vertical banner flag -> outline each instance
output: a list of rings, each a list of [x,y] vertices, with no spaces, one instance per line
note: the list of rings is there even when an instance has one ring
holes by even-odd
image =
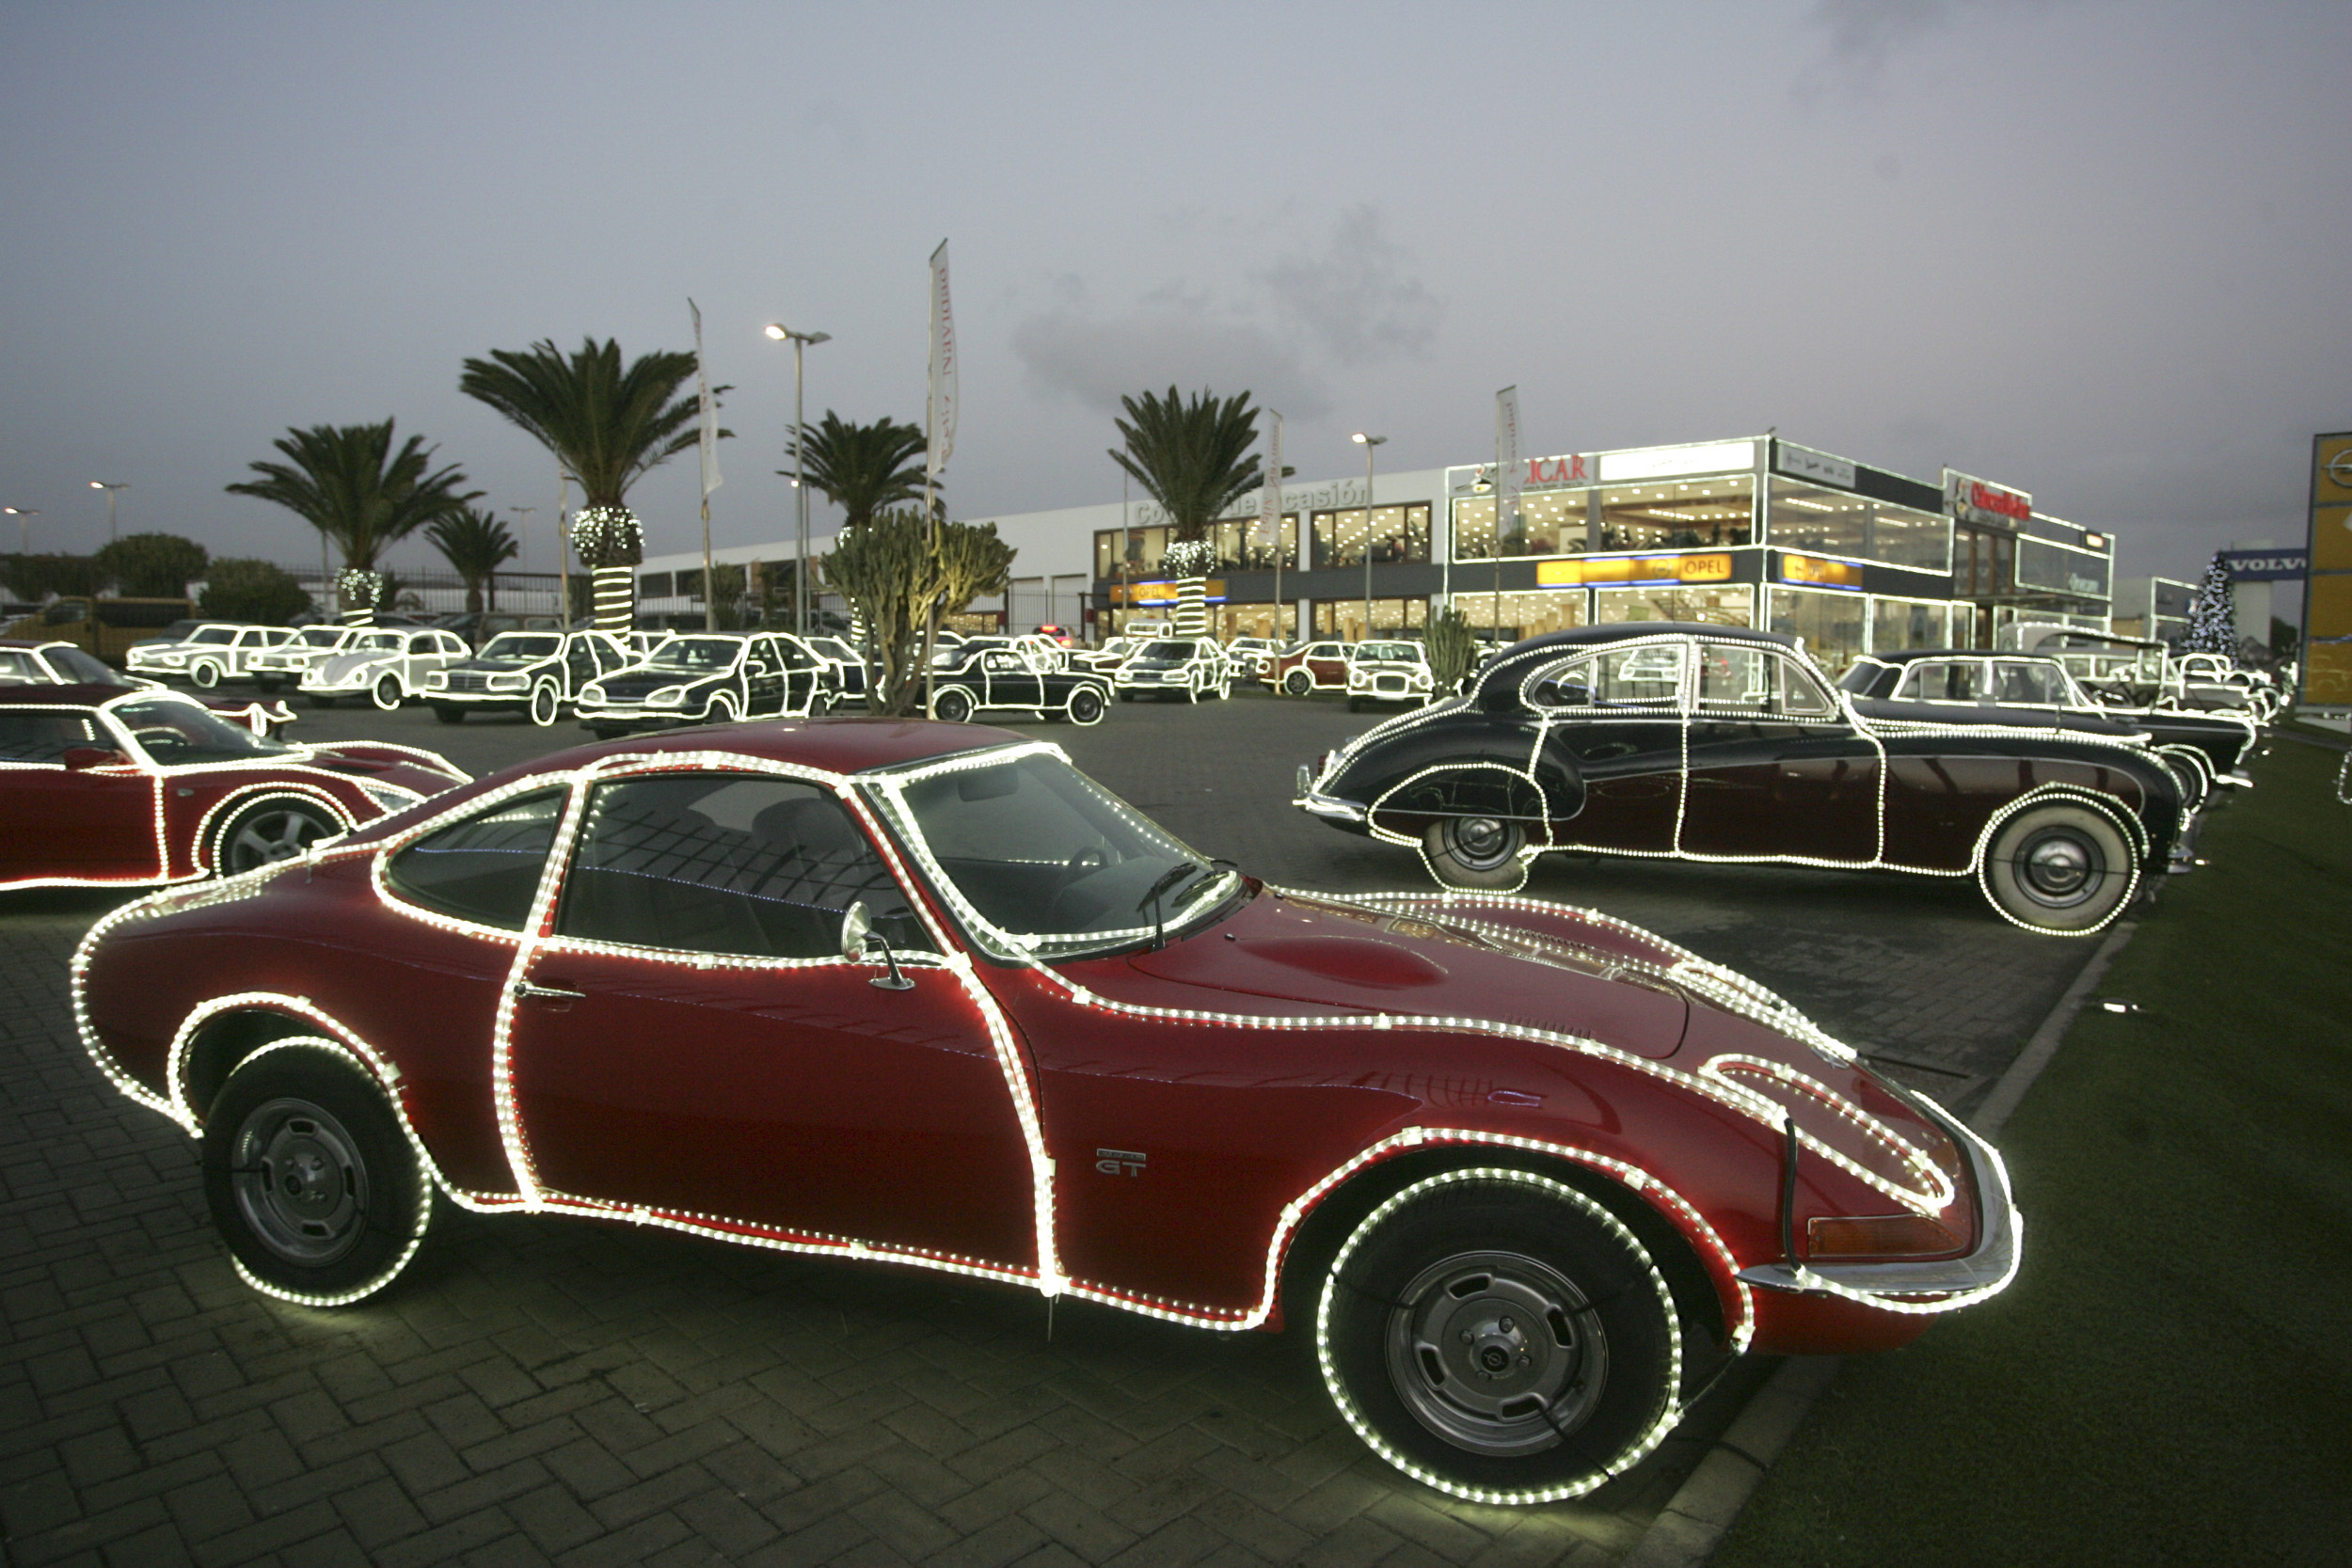
[[[1270,452],[1261,501],[1261,522],[1274,552],[1279,572],[1281,552],[1282,479],[1281,438],[1282,418],[1278,412],[1267,410],[1271,418]]]
[[[1500,559],[1502,540],[1518,528],[1524,476],[1516,384],[1496,393],[1496,455],[1498,469],[1495,556]]]
[[[700,454],[702,493],[706,505],[710,493],[720,487],[723,482],[718,464],[716,410],[704,357],[702,320],[698,306],[689,297],[692,320],[700,415]]]
[[[958,393],[958,372],[949,293],[948,244],[945,239],[930,258],[930,388],[927,433],[927,486],[945,469],[952,451]]]

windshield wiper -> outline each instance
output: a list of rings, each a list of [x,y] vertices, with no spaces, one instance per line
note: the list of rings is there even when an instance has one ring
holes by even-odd
[[[1197,873],[1209,873],[1220,864],[1232,866],[1233,863],[1214,859],[1207,862],[1190,861],[1179,863],[1155,880],[1136,905],[1137,913],[1149,905],[1153,914],[1152,950],[1159,950],[1165,946],[1165,920],[1161,903],[1162,895],[1186,878]],[[1211,881],[1202,883],[1202,889],[1215,884]]]

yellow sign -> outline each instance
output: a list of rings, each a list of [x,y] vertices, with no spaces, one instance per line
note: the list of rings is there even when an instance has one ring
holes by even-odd
[[[2352,641],[2314,642],[2306,645],[2302,702],[2312,706],[2352,707]]]
[[[2352,638],[2352,575],[2312,577],[2309,582],[2309,595],[2306,611],[2306,638],[2315,644],[2322,640]]]
[[[1727,554],[1675,554],[1643,556],[1566,558],[1537,562],[1537,586],[1549,587],[1649,582],[1727,582],[1732,575],[1732,558]]]
[[[2313,510],[2311,541],[2310,571],[2318,572],[2352,570],[2352,506],[2323,505]]]
[[[2314,439],[2313,505],[2324,507],[2332,504],[2352,504],[2352,433],[2320,436]]]
[[[1781,560],[1781,580],[1790,583],[1802,583],[1856,589],[1863,587],[1863,568],[1857,563],[1785,553]]]
[[[1174,605],[1180,598],[1175,581],[1155,581],[1124,585],[1116,583],[1111,585],[1111,602],[1115,605],[1126,605],[1143,607]],[[1209,578],[1204,581],[1203,597],[1211,601],[1222,600],[1226,594],[1225,579]]]

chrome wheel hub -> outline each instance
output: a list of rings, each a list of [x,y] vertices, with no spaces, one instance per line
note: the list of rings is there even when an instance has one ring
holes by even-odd
[[[1482,870],[1490,869],[1509,859],[1512,848],[1510,830],[1505,823],[1492,817],[1472,817],[1456,820],[1452,826],[1449,836],[1454,856],[1468,867]]]
[[[348,1252],[364,1232],[369,1178],[354,1139],[339,1121],[313,1103],[279,1098],[254,1109],[237,1132],[231,1177],[236,1204],[255,1238],[287,1261],[316,1267],[331,1263]]]
[[[1460,1449],[1493,1456],[1526,1454],[1552,1448],[1588,1418],[1607,1379],[1607,1341],[1581,1291],[1563,1275],[1539,1260],[1511,1252],[1456,1254],[1426,1268],[1409,1283],[1390,1315],[1386,1360],[1393,1386],[1404,1404],[1424,1427]]]
[[[2021,850],[2016,863],[2019,880],[2032,896],[2048,906],[2062,907],[2079,903],[2094,893],[2104,874],[2095,847],[2071,832],[2054,832],[2033,837]]]

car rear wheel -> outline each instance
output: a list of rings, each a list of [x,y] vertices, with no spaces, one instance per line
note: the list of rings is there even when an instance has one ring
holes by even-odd
[[[1988,847],[1980,870],[1980,884],[1995,909],[2021,927],[2061,934],[2087,934],[2105,926],[2126,902],[2137,882],[2137,859],[2122,830],[2108,816],[2089,807],[2056,803],[2024,810],[2002,826]]]
[[[294,1039],[268,1046],[236,1069],[215,1099],[201,1134],[200,1156],[207,1204],[241,1274],[260,1290],[311,1307],[342,1306],[377,1291],[398,1275],[423,1240],[433,1203],[431,1185],[382,1088],[325,1040]]]
[[[1525,879],[1521,857],[1527,840],[1521,823],[1496,816],[1446,817],[1425,829],[1422,844],[1424,857],[1437,879],[1445,885],[1466,890],[1515,889]]]
[[[1582,1494],[1636,1462],[1662,1440],[1673,1422],[1682,1345],[1670,1288],[1633,1232],[1593,1198],[1559,1181],[1519,1170],[1473,1168],[1416,1181],[1375,1210],[1339,1250],[1323,1286],[1316,1323],[1317,1358],[1333,1402],[1357,1433],[1390,1464],[1453,1495],[1488,1502],[1539,1502]]]
[[[298,857],[314,842],[343,831],[324,806],[295,798],[266,798],[243,808],[222,828],[214,855],[215,869],[222,875],[234,875]]]
[[[2214,783],[2203,754],[2189,747],[2164,748],[2158,752],[2173,774],[2182,793],[2184,816],[2192,816],[2202,808],[2210,795]]]
[[[398,676],[388,673],[378,679],[373,689],[373,699],[375,706],[382,711],[395,711],[401,706],[404,696]]]
[[[560,689],[551,682],[543,682],[533,689],[528,706],[528,718],[533,725],[544,728],[552,726],[559,717],[562,702]]]
[[[190,668],[189,676],[191,683],[199,689],[209,690],[216,689],[222,681],[222,670],[218,664],[211,661],[200,661]]]
[[[464,721],[468,710],[461,705],[451,704],[435,704],[432,708],[437,721],[447,724],[455,724]]]
[[[1067,707],[1067,714],[1072,722],[1083,726],[1099,723],[1104,716],[1105,708],[1101,693],[1090,687],[1081,687],[1072,691]]]
[[[939,721],[957,723],[968,722],[973,711],[972,702],[967,694],[956,688],[934,693],[933,713]]]
[[[1283,690],[1293,696],[1305,696],[1312,691],[1314,683],[1311,674],[1303,670],[1295,668],[1283,677]]]

